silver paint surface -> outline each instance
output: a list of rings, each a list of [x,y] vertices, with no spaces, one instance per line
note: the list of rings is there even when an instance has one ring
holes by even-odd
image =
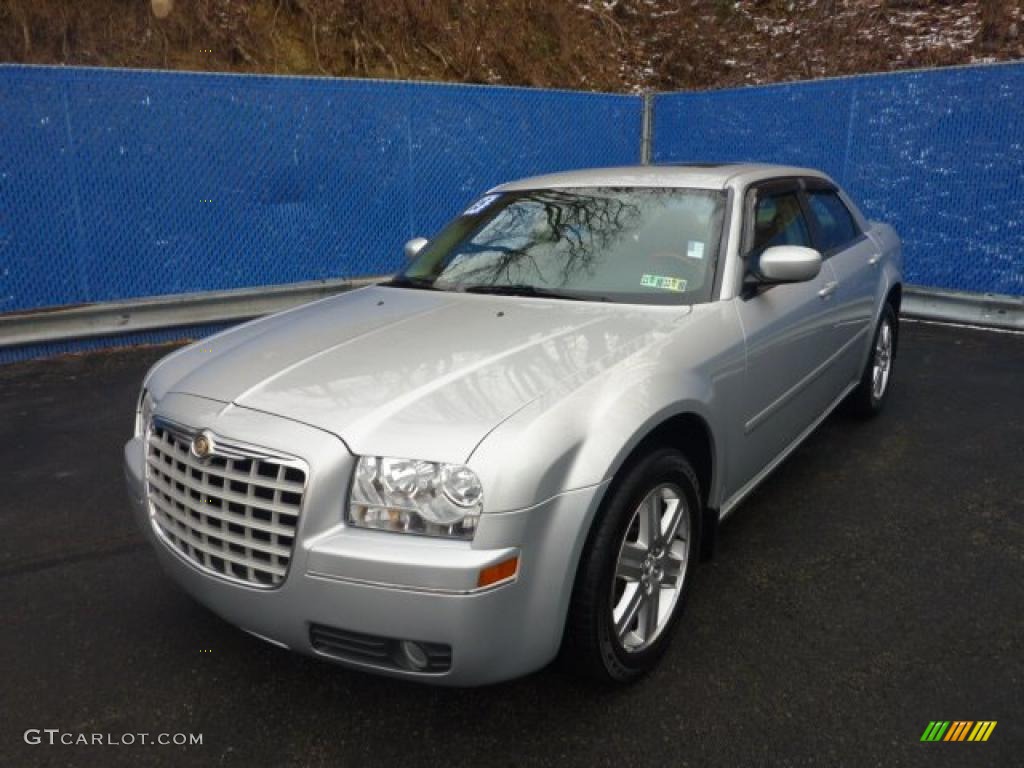
[[[145,378],[160,417],[300,458],[309,466],[308,488],[288,577],[278,590],[254,590],[205,575],[154,538],[144,494],[142,441],[135,437],[125,448],[126,478],[136,514],[168,572],[200,601],[249,632],[312,655],[307,626],[313,622],[381,636],[447,643],[453,647],[453,668],[445,675],[415,678],[457,686],[488,683],[527,673],[549,662],[558,650],[578,558],[606,488],[630,453],[648,433],[673,416],[687,414],[703,419],[712,438],[713,470],[708,506],[725,514],[822,420],[859,378],[868,360],[874,329],[889,289],[902,281],[900,243],[890,226],[866,221],[847,198],[867,237],[824,260],[820,273],[808,282],[776,285],[752,297],[743,294],[744,267],[739,248],[744,196],[752,183],[780,176],[828,177],[806,169],[740,164],[713,168],[653,167],[581,171],[516,182],[496,189],[598,186],[682,186],[729,190],[733,200],[716,301],[692,306],[631,305],[424,291],[373,285],[238,326],[173,353],[156,365]],[[484,484],[484,513],[473,541],[454,541],[348,528],[342,521],[356,455],[398,456],[469,464]],[[475,588],[478,571],[515,553],[521,557],[517,579],[482,592]],[[380,669],[380,673],[416,677],[411,673]]]

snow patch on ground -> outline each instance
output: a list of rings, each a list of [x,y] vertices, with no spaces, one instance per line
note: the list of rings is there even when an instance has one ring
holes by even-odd
[[[739,0],[582,0],[577,6],[608,18],[633,18],[644,25],[644,34],[627,37],[621,50],[609,53],[620,58],[619,70],[628,88],[635,92],[660,89],[667,82],[685,80],[714,82],[718,85],[753,84],[847,74],[955,64],[986,63],[1008,57],[1005,51],[998,56],[978,45],[982,19],[978,0],[914,7],[878,0],[791,0],[787,3]],[[1012,25],[1010,46],[1021,46],[1017,31],[1024,19]]]

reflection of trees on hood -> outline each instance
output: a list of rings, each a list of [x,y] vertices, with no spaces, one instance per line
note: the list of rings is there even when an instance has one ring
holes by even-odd
[[[544,282],[546,277],[536,262],[535,249],[554,245],[561,259],[561,285],[567,284],[582,273],[592,274],[600,256],[631,231],[636,229],[641,220],[641,206],[622,197],[589,195],[551,190],[526,193],[514,201],[491,222],[487,234],[487,240],[467,250],[497,254],[497,258],[466,270],[462,276],[466,282],[493,284],[500,282],[522,283],[526,273],[532,272]],[[542,208],[545,227],[539,232],[537,205]],[[521,246],[502,245],[503,241],[524,239],[528,240]]]

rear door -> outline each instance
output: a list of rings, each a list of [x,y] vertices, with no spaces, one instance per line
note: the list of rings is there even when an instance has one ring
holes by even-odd
[[[809,282],[747,288],[734,300],[744,332],[747,351],[747,365],[742,412],[736,424],[738,450],[732,472],[738,489],[752,478],[817,419],[835,397],[834,386],[823,374],[834,351],[832,312],[836,279],[827,261],[818,276]],[[767,248],[776,245],[797,245],[813,247],[813,238],[798,178],[754,185],[746,195],[741,251],[748,262]]]
[[[872,240],[866,236],[835,187],[822,179],[806,179],[804,184],[806,204],[817,248],[831,266],[838,284],[835,296],[835,307],[833,335],[837,356],[834,362],[834,380],[838,391],[860,376],[864,349],[869,342],[866,337],[871,332],[879,270],[879,250]]]

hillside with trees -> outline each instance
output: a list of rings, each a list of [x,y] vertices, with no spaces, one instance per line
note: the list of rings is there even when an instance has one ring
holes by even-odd
[[[249,0],[5,0],[0,6],[0,61],[32,63],[450,81],[614,91],[700,89],[911,68],[943,66],[1024,58],[1024,0]]]

